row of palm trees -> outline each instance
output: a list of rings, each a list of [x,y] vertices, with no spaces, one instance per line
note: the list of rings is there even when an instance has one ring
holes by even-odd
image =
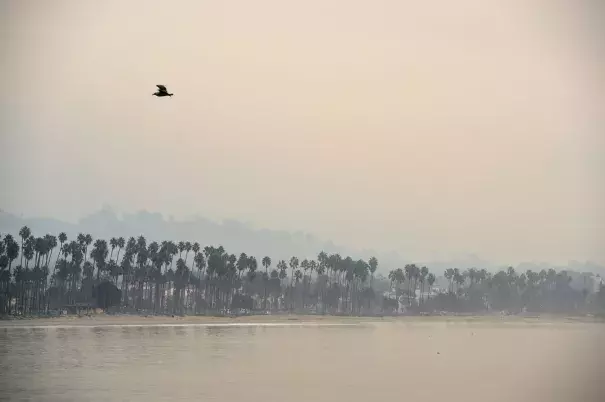
[[[0,309],[3,314],[31,314],[70,305],[103,301],[104,307],[112,306],[163,313],[198,313],[243,308],[250,309],[257,308],[296,311],[321,308],[323,312],[360,313],[362,309],[372,307],[372,279],[379,263],[374,256],[367,261],[319,253],[316,259],[279,260],[273,269],[273,260],[267,256],[260,260],[260,268],[256,257],[242,253],[238,256],[229,253],[221,246],[207,246],[203,248],[196,242],[149,241],[143,236],[126,238],[94,239],[88,234],[80,234],[70,242],[65,233],[35,237],[28,227],[22,227],[17,238],[7,233],[0,243]]]
[[[553,270],[518,274],[513,268],[492,274],[484,270],[470,269],[463,272],[457,269],[446,269],[444,276],[447,286],[434,290],[438,278],[426,268],[412,264],[390,271],[387,278],[375,276],[379,264],[375,256],[365,260],[321,252],[314,258],[300,260],[296,257],[277,261],[274,268],[272,259],[267,256],[260,259],[260,264],[254,256],[229,254],[222,246],[202,246],[195,242],[149,241],[143,236],[126,238],[94,239],[88,234],[80,234],[70,241],[65,233],[35,237],[28,227],[23,227],[16,238],[7,233],[0,241],[0,314],[37,314],[81,303],[130,310],[175,314],[202,314],[244,309],[341,314],[361,314],[398,311],[402,309],[432,311],[436,310],[483,311],[487,309],[518,310],[524,307],[536,311],[569,311],[585,305],[587,294],[575,291],[569,286],[570,280],[566,273]]]
[[[390,271],[388,278],[397,290],[397,294],[406,294],[409,306],[414,306],[414,301],[426,310],[439,310],[475,312],[483,310],[498,310],[519,311],[524,309],[530,312],[565,312],[592,311],[605,309],[605,289],[601,289],[596,295],[591,295],[588,286],[579,291],[570,286],[572,279],[565,270],[558,272],[553,269],[537,271],[528,270],[524,273],[518,273],[512,266],[492,274],[483,269],[472,268],[464,271],[454,268],[446,269],[443,275],[447,285],[436,294],[432,300],[424,301],[424,287],[428,285],[428,297],[431,298],[431,290],[436,278],[424,267],[420,268],[411,263],[403,268]],[[415,300],[414,295],[419,287],[421,296]]]

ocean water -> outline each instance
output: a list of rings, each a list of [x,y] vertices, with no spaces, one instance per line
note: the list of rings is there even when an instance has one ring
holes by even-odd
[[[241,401],[247,402],[350,401],[605,401],[605,336],[605,326],[597,324],[452,323],[419,321],[338,325],[312,323],[227,325],[222,324],[61,326],[0,327],[0,400],[57,401]]]

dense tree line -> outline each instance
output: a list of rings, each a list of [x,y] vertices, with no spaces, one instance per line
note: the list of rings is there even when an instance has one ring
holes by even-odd
[[[375,257],[364,260],[320,252],[315,259],[300,260],[296,257],[274,263],[268,255],[260,260],[246,254],[230,254],[221,246],[202,246],[196,242],[149,241],[143,236],[126,238],[94,239],[89,234],[80,234],[70,241],[64,233],[34,237],[28,227],[23,227],[15,237],[7,233],[0,241],[0,313],[25,315],[38,314],[80,303],[94,304],[99,307],[167,314],[198,314],[223,313],[240,309],[341,314],[393,313],[404,308],[413,311],[484,311],[490,309],[518,310],[523,307],[533,311],[572,311],[587,307],[587,294],[571,290],[566,272],[545,271],[536,273],[530,271],[519,275],[512,268],[492,275],[483,270],[471,269],[463,272],[453,268],[444,272],[450,286],[437,293],[432,291],[437,278],[426,268],[412,264],[390,272],[387,279],[374,278],[379,263]],[[387,292],[376,292],[377,283],[379,288],[387,287]]]
[[[520,274],[512,267],[492,274],[483,269],[479,270],[472,268],[464,271],[454,268],[445,269],[444,278],[447,282],[447,286],[431,298],[430,290],[436,278],[424,267],[420,268],[411,263],[404,268],[391,271],[388,276],[397,293],[407,297],[407,304],[412,307],[417,306],[427,311],[441,310],[473,313],[484,311],[506,311],[514,313],[522,311],[540,313],[574,313],[601,312],[605,311],[605,291],[603,287],[595,294],[591,294],[588,286],[580,291],[573,289],[570,285],[572,279],[565,270],[558,272],[553,269],[543,270],[537,272],[530,270]],[[418,287],[422,290],[415,306],[413,298]],[[426,301],[423,290],[426,285],[429,290]]]

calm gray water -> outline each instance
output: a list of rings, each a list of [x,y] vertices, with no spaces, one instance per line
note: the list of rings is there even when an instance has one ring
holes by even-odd
[[[538,325],[480,325],[450,324],[444,322],[431,324],[413,323],[390,323],[356,326],[255,326],[245,327],[163,326],[136,326],[13,328],[0,328],[0,400],[62,401],[244,401],[249,402],[334,401],[578,401],[605,400],[602,393],[598,400],[595,393],[605,377],[596,362],[605,358],[603,326],[578,324]]]

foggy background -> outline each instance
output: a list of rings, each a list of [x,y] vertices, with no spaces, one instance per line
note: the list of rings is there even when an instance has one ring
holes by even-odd
[[[594,2],[463,0],[455,2],[369,1],[346,0],[290,2],[275,0],[240,1],[91,1],[0,1],[0,59],[4,76],[0,107],[0,209],[18,215],[51,217],[73,223],[106,205],[129,214],[145,209],[180,221],[197,215],[213,220],[230,219],[249,223],[252,227],[307,232],[351,249],[393,250],[409,259],[439,260],[474,254],[497,263],[591,261],[605,264],[605,55],[602,8]],[[159,99],[151,96],[157,84],[165,84],[174,97]]]

